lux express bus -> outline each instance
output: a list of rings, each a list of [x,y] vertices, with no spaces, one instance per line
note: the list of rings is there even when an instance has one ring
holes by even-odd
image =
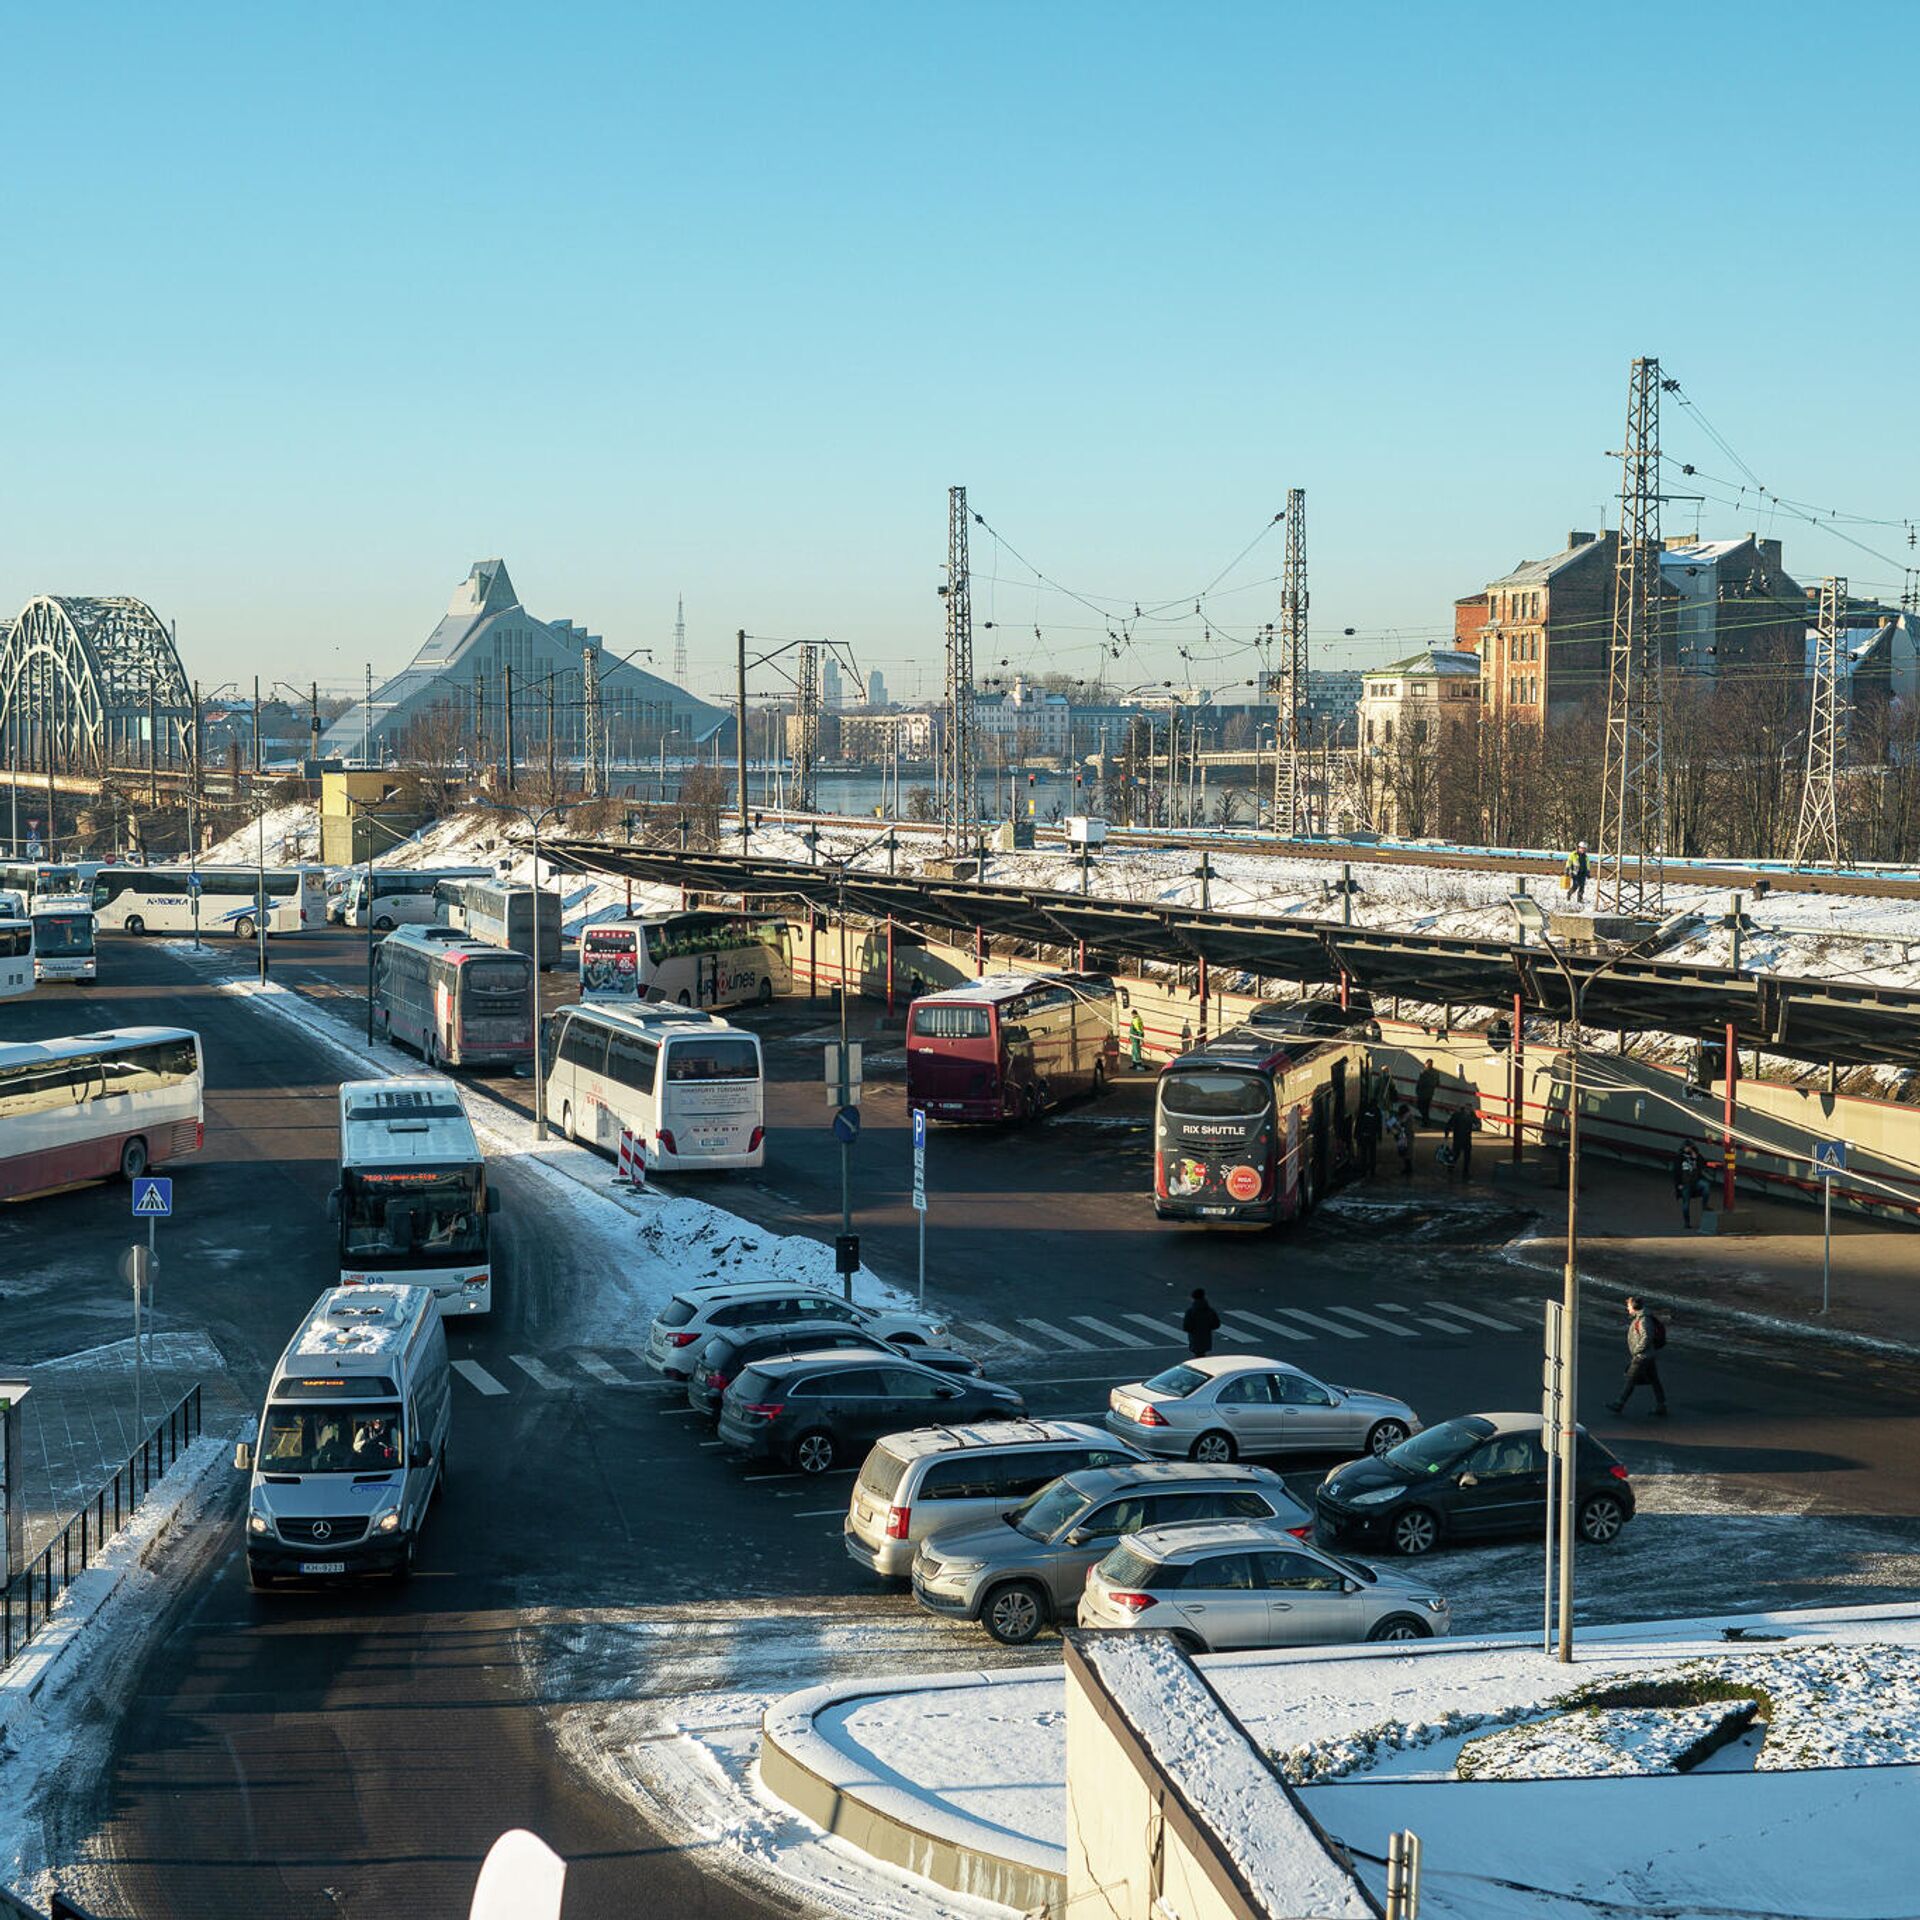
[[[39,897],[33,902],[30,914],[33,933],[34,973],[38,981],[71,981],[95,979],[97,970],[94,916],[87,898]]]
[[[1119,997],[1111,978],[1093,974],[996,975],[916,999],[909,1009],[907,1036],[907,1104],[941,1120],[987,1122],[1031,1118],[1069,1098],[1101,1092],[1118,1065]]]
[[[486,1313],[491,1305],[490,1215],[497,1210],[497,1194],[488,1186],[486,1165],[457,1088],[443,1077],[418,1077],[344,1083],[341,1088],[339,1182],[330,1204],[340,1235],[340,1276],[343,1284],[404,1283],[429,1288],[447,1317]]]
[[[436,923],[436,892],[440,882],[490,878],[492,869],[476,867],[418,869],[374,867],[370,877],[371,904],[369,908],[369,874],[362,868],[347,878],[341,909],[341,924],[385,932],[399,925]]]
[[[1305,1216],[1349,1169],[1353,1121],[1366,1069],[1366,1048],[1359,1034],[1367,1016],[1347,1013],[1336,1002],[1310,1001],[1286,1009],[1273,1018],[1230,1031],[1167,1064],[1156,1082],[1154,1200],[1157,1217],[1219,1224],[1271,1224]]]
[[[91,901],[99,930],[133,933],[229,933],[241,940],[253,940],[263,920],[268,936],[324,926],[326,906],[324,870],[316,866],[264,869],[253,867],[150,868],[113,866],[98,870],[91,889]]]
[[[184,1029],[140,1027],[0,1047],[0,1199],[12,1199],[118,1173],[128,1179],[197,1151],[203,1142],[203,1074],[198,1036]]]
[[[786,924],[777,920],[716,911],[692,911],[605,921],[584,928],[580,944],[581,999],[664,1000],[687,1006],[713,1008],[753,1002],[765,1004],[790,990]]]
[[[375,951],[373,974],[374,1019],[378,1036],[418,1051],[430,1066],[513,1067],[531,1062],[534,1050],[533,972],[528,957],[481,944],[446,927],[402,927],[389,934]]]
[[[617,1155],[622,1130],[639,1139],[648,1169],[660,1170],[756,1168],[764,1164],[765,1123],[763,1066],[759,1038],[720,1019],[670,1004],[622,1008],[585,1004],[559,1011],[547,1022],[542,1041],[545,1109],[566,1136]]]

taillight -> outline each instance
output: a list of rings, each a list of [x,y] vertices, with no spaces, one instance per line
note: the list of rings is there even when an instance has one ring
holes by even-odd
[[[1156,1195],[1163,1198],[1167,1196],[1163,1154],[1156,1149],[1154,1160],[1154,1186]]]
[[[886,1527],[886,1538],[893,1540],[906,1540],[909,1536],[910,1506],[894,1505],[890,1507]]]
[[[1110,1591],[1107,1596],[1113,1603],[1135,1614],[1141,1613],[1157,1604],[1155,1597],[1144,1593],[1117,1591]]]
[[[1285,1529],[1291,1536],[1304,1541],[1310,1540],[1314,1530],[1311,1524]]]
[[[718,1371],[710,1371],[706,1377],[705,1384],[710,1389],[723,1392],[728,1384],[726,1377]]]
[[[751,1132],[748,1147],[749,1152],[759,1149],[765,1137],[765,1130],[763,1126],[755,1126]]]
[[[782,1413],[784,1403],[748,1403],[743,1406],[742,1411],[770,1421],[776,1418]]]
[[[676,1348],[682,1348],[693,1343],[700,1337],[697,1332],[689,1331],[674,1332],[669,1336],[671,1345]]]
[[[659,1148],[669,1154],[677,1154],[677,1149],[673,1133],[667,1129],[663,1128],[658,1131],[657,1140]]]
[[[1627,1481],[1629,1477],[1627,1469],[1621,1464],[1615,1463],[1608,1470],[1611,1477],[1623,1482]]]
[[[1170,1424],[1163,1415],[1152,1405],[1146,1405],[1141,1408],[1135,1417],[1137,1424],[1149,1427],[1166,1427]]]

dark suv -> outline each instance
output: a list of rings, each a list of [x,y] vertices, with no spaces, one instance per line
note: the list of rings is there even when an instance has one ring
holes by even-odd
[[[944,1375],[978,1378],[982,1366],[967,1355],[948,1349],[914,1346],[910,1352],[862,1329],[814,1327],[798,1330],[789,1323],[725,1329],[710,1335],[695,1352],[688,1377],[687,1402],[694,1409],[717,1420],[725,1391],[743,1368],[767,1357],[836,1351],[876,1354],[892,1359],[904,1357]]]
[[[742,1370],[724,1393],[717,1431],[722,1442],[749,1459],[775,1459],[809,1474],[825,1473],[843,1461],[857,1462],[873,1442],[886,1435],[918,1427],[1015,1417],[1025,1414],[1025,1401],[1015,1389],[978,1379],[948,1376],[918,1362],[852,1353],[813,1352],[762,1360]]]
[[[1332,1470],[1315,1494],[1317,1529],[1323,1538],[1387,1546],[1408,1556],[1426,1553],[1443,1539],[1481,1539],[1543,1531],[1546,1517],[1547,1467],[1538,1412],[1464,1415],[1429,1428],[1379,1457],[1353,1461]],[[1575,1519],[1580,1539],[1595,1546],[1610,1543],[1636,1510],[1626,1468],[1583,1428],[1577,1430]]]

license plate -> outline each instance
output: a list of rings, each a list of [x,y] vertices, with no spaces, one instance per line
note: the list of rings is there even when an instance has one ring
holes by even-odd
[[[1201,1217],[1231,1217],[1232,1209],[1221,1207],[1203,1207],[1196,1210]]]
[[[694,1144],[698,1151],[715,1152],[724,1151],[729,1143],[725,1136],[711,1135],[707,1136],[696,1136]]]
[[[299,1573],[303,1575],[315,1575],[344,1574],[346,1570],[346,1562],[300,1562],[298,1568]]]
[[[872,1509],[864,1505],[858,1505],[856,1511],[858,1520],[863,1523],[870,1523],[874,1517]]]
[[[1115,1411],[1123,1418],[1136,1419],[1140,1409],[1139,1402],[1120,1396],[1115,1396],[1112,1403]]]

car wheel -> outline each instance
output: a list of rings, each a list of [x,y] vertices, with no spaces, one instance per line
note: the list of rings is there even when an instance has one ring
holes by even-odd
[[[236,941],[250,941],[255,937],[256,929],[255,921],[251,917],[243,916],[235,923],[234,934]]]
[[[1229,1463],[1237,1459],[1237,1446],[1232,1436],[1224,1431],[1216,1429],[1207,1431],[1196,1438],[1189,1448],[1189,1459],[1204,1463]]]
[[[1581,1538],[1590,1544],[1599,1545],[1611,1543],[1617,1536],[1625,1521],[1625,1514],[1619,1502],[1610,1496],[1601,1494],[1582,1502],[1578,1510],[1577,1523]]]
[[[924,1346],[925,1342],[918,1333],[903,1330],[889,1337],[891,1344],[901,1349]]]
[[[390,916],[383,915],[374,921],[374,927],[376,931],[383,933],[392,931],[395,924]]]
[[[1404,1614],[1390,1615],[1375,1623],[1366,1636],[1370,1642],[1388,1642],[1422,1640],[1430,1636],[1430,1628],[1416,1617]]]
[[[1417,1506],[1397,1516],[1391,1524],[1390,1538],[1397,1553],[1411,1557],[1428,1553],[1437,1543],[1439,1531],[1437,1520],[1431,1511]]]
[[[1175,1643],[1185,1652],[1191,1656],[1205,1653],[1207,1649],[1203,1640],[1197,1635],[1185,1630],[1175,1630],[1171,1636]]]
[[[804,1474],[817,1475],[827,1473],[833,1466],[836,1450],[832,1435],[822,1430],[814,1430],[800,1436],[792,1447],[792,1464]]]
[[[1409,1436],[1406,1424],[1393,1418],[1377,1422],[1367,1436],[1366,1446],[1369,1453],[1376,1457],[1382,1456],[1406,1440]]]
[[[147,930],[143,917],[137,914],[130,914],[124,924],[125,931],[134,936],[143,936]]]
[[[1041,1591],[1033,1582],[1010,1582],[993,1590],[987,1597],[981,1612],[981,1621],[992,1638],[1002,1645],[1015,1646],[1027,1644],[1033,1640],[1048,1617],[1048,1607]]]
[[[148,1147],[144,1139],[136,1137],[124,1142],[120,1157],[120,1167],[122,1178],[130,1182],[145,1174],[149,1163]]]

